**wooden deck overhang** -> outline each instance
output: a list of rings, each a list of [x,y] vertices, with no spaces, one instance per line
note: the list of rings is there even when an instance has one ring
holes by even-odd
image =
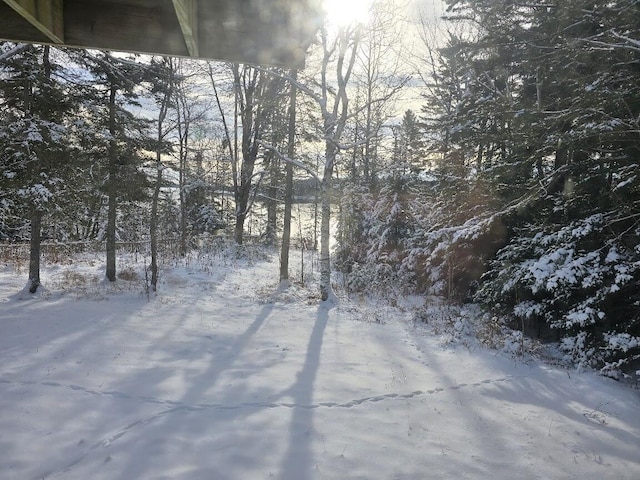
[[[302,67],[307,49],[321,24],[320,0],[4,0],[0,0],[0,39],[75,47],[157,54],[289,67]]]

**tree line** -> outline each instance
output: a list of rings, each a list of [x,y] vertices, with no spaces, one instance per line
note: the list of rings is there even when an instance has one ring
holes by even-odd
[[[640,367],[640,178],[640,8],[634,0],[596,2],[584,0],[515,2],[508,0],[448,0],[446,13],[438,25],[422,22],[419,48],[404,49],[408,27],[388,2],[376,2],[371,24],[321,28],[304,69],[297,71],[247,65],[198,62],[5,43],[0,49],[0,237],[31,240],[30,289],[39,288],[39,243],[45,235],[58,241],[106,239],[106,278],[116,281],[115,239],[150,239],[155,288],[158,238],[177,238],[183,255],[202,237],[226,230],[238,245],[247,240],[246,218],[259,201],[266,209],[260,240],[281,246],[281,281],[288,281],[288,254],[294,181],[308,182],[319,209],[322,300],[333,299],[331,268],[339,270],[349,291],[393,296],[403,294],[440,295],[452,301],[476,301],[503,325],[544,340],[558,341],[569,360],[617,377]],[[396,102],[417,91],[421,99],[399,116]],[[336,220],[335,251],[329,251],[331,220]]]

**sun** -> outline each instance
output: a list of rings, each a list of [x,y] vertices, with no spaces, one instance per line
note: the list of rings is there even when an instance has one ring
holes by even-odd
[[[356,23],[367,23],[372,5],[374,0],[323,0],[323,7],[326,14],[328,23],[332,25],[340,27]]]

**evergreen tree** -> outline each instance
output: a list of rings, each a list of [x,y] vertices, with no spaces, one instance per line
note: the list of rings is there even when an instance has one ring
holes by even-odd
[[[99,182],[98,187],[105,197],[107,202],[106,227],[104,233],[106,241],[106,278],[111,282],[116,281],[116,250],[118,205],[127,202],[137,202],[147,198],[149,185],[147,176],[141,169],[143,149],[153,150],[148,128],[150,124],[148,120],[138,117],[132,112],[132,107],[140,106],[139,100],[142,92],[139,87],[144,80],[149,67],[131,58],[125,58],[106,52],[86,53],[82,58],[91,75],[92,92],[87,104],[87,109],[97,135],[85,139],[85,144],[90,147],[92,160],[99,173],[97,178]]]
[[[203,164],[204,160],[204,153],[200,151],[195,154],[193,163],[195,167],[192,171],[188,173],[186,193],[186,205],[187,219],[191,234],[196,236],[202,234],[212,234],[224,226],[219,203],[215,197],[212,184],[209,179]]]
[[[426,167],[426,155],[423,149],[423,135],[416,114],[410,109],[405,111],[401,123],[395,128],[394,151],[393,160],[395,166],[401,165],[403,169],[407,169],[416,173],[422,170]]]
[[[611,374],[630,368],[640,356],[640,303],[635,292],[640,276],[638,269],[638,180],[635,174],[640,146],[636,125],[640,109],[639,83],[638,13],[633,0],[621,0],[600,4],[585,0],[575,0],[554,4],[536,1],[518,5],[508,1],[465,0],[449,2],[449,19],[473,24],[474,36],[455,44],[459,76],[464,79],[464,92],[453,111],[439,110],[447,149],[457,148],[475,177],[472,184],[486,194],[480,211],[463,222],[448,224],[448,257],[466,247],[480,253],[490,238],[498,252],[481,281],[475,298],[516,321],[517,326],[532,334],[562,338],[569,354],[583,363],[598,366]],[[428,108],[432,111],[439,106],[431,102]]]
[[[3,80],[0,84],[0,100],[3,114],[0,120],[0,157],[2,164],[0,182],[0,220],[0,230],[5,238],[15,238],[23,228],[23,222],[29,219],[30,255],[28,290],[34,294],[40,285],[40,246],[43,233],[43,219],[61,207],[65,190],[70,186],[67,182],[70,164],[69,158],[73,147],[71,122],[69,116],[75,106],[74,96],[70,94],[69,86],[60,75],[61,67],[55,60],[63,53],[53,51],[49,46],[27,46],[4,62],[1,73]],[[13,218],[7,218],[10,211]]]

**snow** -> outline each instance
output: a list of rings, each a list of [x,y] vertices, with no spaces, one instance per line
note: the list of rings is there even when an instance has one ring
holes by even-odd
[[[164,268],[159,294],[149,300],[140,292],[144,280],[121,281],[113,288],[100,284],[104,269],[100,259],[46,267],[41,278],[49,290],[33,298],[19,299],[26,274],[10,266],[0,267],[0,479],[60,479],[421,479],[640,479],[640,398],[638,391],[592,373],[574,371],[485,349],[470,337],[463,342],[445,342],[424,323],[411,322],[409,312],[343,298],[333,307],[321,304],[312,290],[293,283],[287,290],[277,289],[278,255],[244,261],[220,254]]]
[[[565,317],[565,322],[567,326],[572,327],[577,325],[580,326],[584,326],[588,324],[594,324],[596,320],[595,319],[596,313],[594,309],[590,307],[583,307],[582,309],[575,311],[569,312]]]
[[[625,180],[620,182],[613,187],[612,191],[616,191],[621,189],[629,185],[633,185],[637,178],[638,177],[634,175]]]

